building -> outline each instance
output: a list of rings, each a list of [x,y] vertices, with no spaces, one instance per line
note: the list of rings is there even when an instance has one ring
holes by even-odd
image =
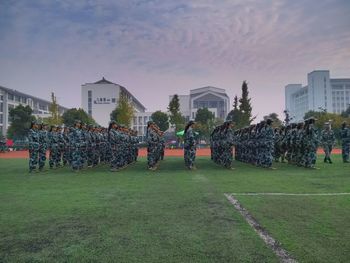
[[[147,132],[147,125],[148,121],[152,120],[150,116],[154,113],[152,112],[136,112],[133,118],[132,125],[131,124],[132,129],[137,131],[140,141],[144,141],[145,140],[145,136]]]
[[[180,111],[182,115],[187,119],[185,121],[194,120],[196,116],[197,110],[201,108],[206,108],[214,114],[215,118],[225,119],[229,111],[230,100],[224,89],[208,86],[206,87],[190,90],[190,95],[178,95],[180,104]],[[169,96],[169,100],[170,102],[174,96]]]
[[[34,116],[42,118],[50,117],[49,107],[51,104],[51,102],[26,94],[16,90],[14,90],[0,86],[0,131],[4,136],[7,132],[7,130],[10,125],[9,116],[9,111],[14,108],[20,104],[24,106],[28,105],[32,108]],[[59,105],[59,110],[60,114],[62,114],[68,109]]]
[[[126,88],[122,86],[109,81],[103,78],[97,82],[91,83],[87,83],[82,85],[82,108],[99,124],[103,126],[107,127],[110,120],[110,114],[117,106],[118,101],[121,95],[122,94],[127,97],[134,107],[135,109],[135,114],[144,113],[146,109]]]
[[[307,86],[302,86],[302,84],[290,84],[285,87],[285,107],[289,112],[294,121],[302,121],[305,113],[309,111],[318,111],[325,110],[331,113],[340,113],[348,108],[350,103],[350,78],[331,79],[329,70],[317,70],[308,74],[307,79]]]

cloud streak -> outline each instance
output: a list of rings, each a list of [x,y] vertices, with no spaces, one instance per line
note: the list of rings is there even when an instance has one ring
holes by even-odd
[[[113,73],[112,68],[124,74],[125,81],[129,82],[133,77],[128,75],[148,76],[152,79],[158,75],[166,75],[168,79],[182,78],[186,89],[195,88],[189,85],[210,82],[235,85],[238,92],[240,82],[247,77],[254,83],[268,87],[262,90],[271,94],[280,88],[278,95],[281,100],[277,109],[264,109],[258,98],[262,94],[261,90],[252,91],[258,106],[256,110],[263,113],[267,111],[280,111],[283,103],[283,86],[297,78],[303,81],[307,72],[320,67],[337,71],[341,74],[349,73],[350,43],[350,19],[349,15],[350,5],[348,1],[335,1],[325,0],[314,3],[310,1],[276,1],[230,0],[214,1],[210,0],[196,1],[183,0],[173,1],[155,0],[151,1],[131,0],[109,1],[105,0],[91,1],[65,1],[5,1],[0,4],[0,58],[0,69],[4,74],[0,76],[10,84],[17,85],[24,82],[9,79],[16,73],[22,72],[24,76],[30,75],[27,68],[31,68],[33,74],[40,72],[51,76],[58,72],[57,79],[66,77],[76,82],[84,78],[86,82],[98,73],[103,71]],[[131,80],[134,85],[148,82],[144,78],[138,81]],[[169,92],[173,92],[176,86],[167,83]],[[165,96],[162,108],[168,102]],[[149,99],[145,95],[146,105]]]

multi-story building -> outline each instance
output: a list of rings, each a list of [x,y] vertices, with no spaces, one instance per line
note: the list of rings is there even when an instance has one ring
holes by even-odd
[[[209,86],[207,87],[199,88],[190,90],[190,95],[178,95],[179,99],[180,107],[180,111],[182,115],[187,119],[185,121],[194,120],[196,116],[197,110],[201,108],[206,108],[214,114],[215,118],[225,119],[229,111],[230,100],[224,89]],[[173,95],[168,97],[171,102]]]
[[[87,83],[82,85],[82,108],[99,124],[103,126],[107,127],[110,120],[110,113],[117,107],[118,101],[121,95],[123,95],[127,97],[134,107],[136,116],[139,114],[144,113],[146,109],[126,88],[122,86],[109,81],[104,78],[103,79],[93,83]]]
[[[7,88],[0,86],[0,132],[4,135],[6,135],[8,127],[10,126],[9,113],[10,110],[21,104],[21,105],[25,106],[27,105],[31,107],[33,111],[33,115],[39,118],[45,118],[50,116],[49,108],[51,104],[51,102],[23,93],[19,91]],[[59,110],[60,114],[62,114],[68,109],[59,105]]]
[[[331,79],[329,70],[317,70],[308,74],[307,78],[308,86],[302,86],[302,84],[290,84],[285,87],[285,107],[289,112],[294,121],[302,121],[305,113],[309,111],[317,111],[326,110],[327,112],[340,114],[341,112],[346,110],[349,106],[350,100],[350,78]]]

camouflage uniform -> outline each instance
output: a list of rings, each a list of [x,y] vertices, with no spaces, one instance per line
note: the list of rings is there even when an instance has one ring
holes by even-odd
[[[343,127],[341,130],[342,149],[342,154],[343,162],[349,162],[350,144],[350,131],[348,127]]]
[[[84,163],[82,154],[81,150],[82,132],[80,128],[72,128],[72,129],[69,135],[69,139],[71,148],[71,165],[73,170],[78,170],[83,168]]]
[[[28,136],[29,144],[29,172],[31,172],[36,169],[39,162],[39,145],[40,137],[38,131],[34,129],[30,129]]]
[[[48,132],[47,130],[42,128],[39,132],[39,169],[41,170],[44,168],[46,160],[46,154],[48,146]]]
[[[184,145],[184,158],[186,167],[192,169],[194,165],[196,154],[196,144],[195,135],[192,128],[190,126],[185,134]]]
[[[57,132],[50,131],[48,135],[49,141],[49,151],[50,149],[49,158],[49,164],[50,168],[57,167],[61,166],[60,165],[60,157],[59,152],[60,154],[59,147],[59,137]]]
[[[154,168],[158,161],[158,156],[159,154],[157,153],[159,141],[159,137],[157,133],[151,128],[148,128],[147,137],[147,143],[148,147],[147,148],[147,152],[148,168]]]
[[[336,141],[334,132],[330,129],[323,129],[321,133],[321,141],[325,155],[324,162],[327,162],[332,163],[331,158],[330,158],[333,147],[335,145],[335,141]]]
[[[114,169],[119,169],[123,167],[124,167],[125,163],[123,149],[123,140],[124,138],[120,131],[117,130],[112,128],[109,132],[109,140],[111,147],[112,156],[111,161],[111,168]]]

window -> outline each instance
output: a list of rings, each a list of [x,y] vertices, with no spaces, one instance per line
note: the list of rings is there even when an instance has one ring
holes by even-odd
[[[147,116],[144,116],[144,124],[147,124]]]
[[[90,89],[88,92],[88,97],[92,97],[92,91]]]
[[[139,117],[138,118],[139,125],[142,125],[142,117],[141,116]]]
[[[0,124],[3,124],[3,114],[0,114]]]
[[[20,96],[15,96],[15,100],[16,102],[20,102],[21,98]]]
[[[8,99],[11,100],[15,99],[14,98],[14,95],[9,93],[8,95]]]
[[[2,94],[0,97],[0,101],[1,99],[3,102],[4,96]]]
[[[137,118],[135,117],[133,117],[133,125],[137,125]],[[112,100],[113,100],[113,99],[112,98]],[[134,127],[134,129],[135,129],[135,128]]]
[[[115,103],[117,101],[115,100],[117,99],[113,98],[111,99],[112,103]]]
[[[1,102],[0,105],[0,112],[3,112],[3,102]]]
[[[26,103],[25,104],[27,103],[27,98],[23,97],[22,98],[22,103]]]

